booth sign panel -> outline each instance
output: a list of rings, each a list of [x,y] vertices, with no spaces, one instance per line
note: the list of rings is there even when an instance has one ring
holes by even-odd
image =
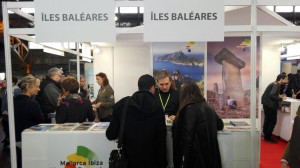
[[[114,22],[115,14],[115,1],[107,0],[38,0],[34,0],[35,10],[35,26],[36,42],[116,42],[115,31],[115,20]]]
[[[174,41],[177,42],[200,41],[224,41],[224,1],[216,0],[188,0],[184,1],[178,0],[145,0],[144,3],[145,10],[144,13],[144,41],[151,42],[170,42]]]

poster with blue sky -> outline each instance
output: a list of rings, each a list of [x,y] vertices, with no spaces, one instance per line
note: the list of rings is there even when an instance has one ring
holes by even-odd
[[[191,81],[198,83],[200,86],[200,84],[204,78],[204,43],[192,42],[186,42],[188,43],[180,42],[175,43],[173,42],[161,42],[152,44],[153,52],[153,73],[154,77],[158,71],[165,70],[169,71],[174,78],[174,72],[177,70],[180,74],[180,79],[182,80],[182,84],[186,82]]]

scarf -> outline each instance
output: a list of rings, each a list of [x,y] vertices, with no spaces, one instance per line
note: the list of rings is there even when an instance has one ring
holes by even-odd
[[[75,94],[70,94],[66,96],[66,97],[62,99],[61,103],[66,105],[68,108],[70,103],[79,104],[83,104],[83,101],[80,95],[78,94],[80,93],[73,93]]]

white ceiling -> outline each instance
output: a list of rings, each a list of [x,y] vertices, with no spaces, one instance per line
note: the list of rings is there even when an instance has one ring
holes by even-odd
[[[102,46],[120,46],[124,45],[124,47],[129,46],[147,46],[150,44],[143,41],[143,25],[138,27],[130,28],[127,32],[129,33],[124,32],[117,35],[117,43],[97,43],[97,45]],[[235,7],[229,6],[225,8],[225,25],[250,25],[251,21],[251,16],[250,18],[251,12],[250,7],[245,7],[239,6]],[[257,35],[262,35],[264,39],[264,45],[279,45],[282,43],[289,43],[300,39],[300,32],[257,32]],[[289,25],[289,26],[293,25],[275,12],[270,10],[265,7],[258,7],[257,14],[257,24],[260,25],[276,26],[281,25],[279,26]],[[251,32],[231,32],[229,33],[225,33],[225,36],[251,36]],[[133,33],[137,31],[139,33]]]

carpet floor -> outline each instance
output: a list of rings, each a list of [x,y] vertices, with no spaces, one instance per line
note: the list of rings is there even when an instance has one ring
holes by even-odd
[[[278,140],[279,139],[272,137],[278,141],[278,144],[273,144],[265,143],[263,139],[261,139],[260,164],[260,168],[281,168],[281,164],[280,161],[286,147],[287,143],[286,141],[282,140]]]

